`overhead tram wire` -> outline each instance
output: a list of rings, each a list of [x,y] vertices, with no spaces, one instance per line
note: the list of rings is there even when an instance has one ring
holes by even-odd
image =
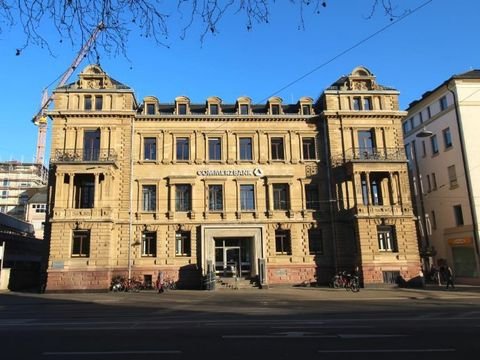
[[[256,103],[260,104],[266,101],[271,97],[276,95],[295,84],[317,71],[329,64],[363,44],[373,38],[415,13],[433,1],[434,0],[428,0],[423,3],[406,14],[391,22],[387,25],[378,30],[372,34],[361,40],[356,43],[328,60],[314,68],[303,75],[287,84],[281,88],[272,93],[268,96]]]

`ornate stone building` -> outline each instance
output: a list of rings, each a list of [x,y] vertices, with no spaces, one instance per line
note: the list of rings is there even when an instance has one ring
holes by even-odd
[[[98,65],[90,65],[80,74],[78,81],[55,90],[55,108],[49,113],[52,123],[49,226],[50,250],[47,290],[79,289],[107,289],[113,276],[120,275],[154,281],[160,273],[186,287],[200,287],[202,277],[212,270],[220,277],[234,272],[242,277],[258,279],[264,284],[316,281],[326,283],[335,271],[359,265],[365,285],[387,283],[400,273],[407,279],[418,274],[419,260],[401,130],[402,112],[398,110],[397,91],[376,84],[375,77],[361,66],[325,91],[316,103],[309,97],[302,98],[295,104],[283,104],[281,98],[271,97],[266,104],[254,105],[248,97],[241,97],[233,104],[223,104],[221,98],[209,97],[204,104],[192,104],[187,97],[177,97],[173,104],[161,103],[154,96],[137,103],[132,89],[111,78]]]

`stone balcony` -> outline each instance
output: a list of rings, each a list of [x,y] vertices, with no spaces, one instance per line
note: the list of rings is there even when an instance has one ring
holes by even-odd
[[[64,149],[60,150],[60,149],[55,151],[55,153],[51,161],[54,163],[115,163],[117,160],[117,155],[114,149]]]
[[[341,165],[342,163],[353,162],[405,162],[407,159],[405,153],[404,148],[394,147],[396,148],[366,148],[351,148],[346,150],[344,156],[340,155],[332,156],[332,164],[337,165]]]

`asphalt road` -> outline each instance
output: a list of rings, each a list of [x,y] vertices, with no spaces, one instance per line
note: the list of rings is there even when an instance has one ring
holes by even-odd
[[[212,291],[171,291],[160,295],[153,292],[132,293],[72,294],[0,294],[0,353],[2,359],[66,359],[70,360],[149,359],[351,359],[457,359],[469,356],[477,358],[480,351],[480,292],[467,290],[451,292],[442,291],[363,290],[358,294],[333,289],[285,288],[268,290]]]

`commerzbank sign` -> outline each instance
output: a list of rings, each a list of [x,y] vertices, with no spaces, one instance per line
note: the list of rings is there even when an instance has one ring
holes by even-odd
[[[257,168],[253,169],[233,169],[229,170],[219,169],[211,169],[201,170],[197,171],[197,175],[200,176],[252,176],[261,177],[263,176],[263,172],[260,168]]]

